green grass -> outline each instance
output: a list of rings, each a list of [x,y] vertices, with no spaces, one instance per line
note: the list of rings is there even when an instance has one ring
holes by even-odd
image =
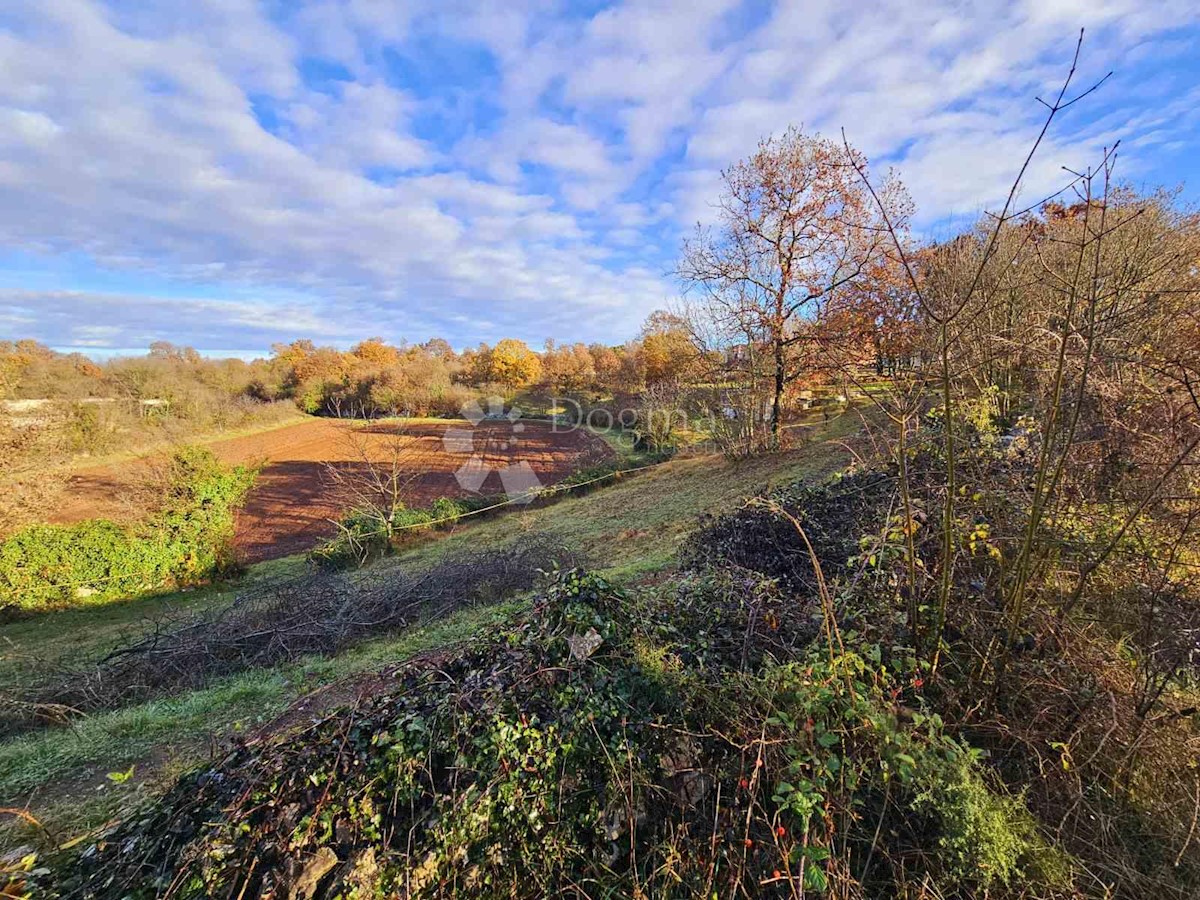
[[[210,687],[84,718],[73,727],[28,734],[0,744],[0,806],[30,807],[53,833],[73,833],[99,824],[112,814],[114,796],[135,799],[190,765],[202,760],[214,746],[232,735],[250,733],[271,722],[298,699],[342,679],[405,661],[422,652],[455,644],[513,615],[524,603],[516,599],[506,603],[469,608],[393,637],[373,641],[333,658],[314,657],[277,669],[249,671],[220,681]],[[0,820],[0,848],[35,837],[27,825]],[[125,784],[110,783],[106,773],[127,771],[132,765],[136,778]]]
[[[229,736],[268,723],[298,698],[353,674],[377,670],[426,650],[455,643],[512,614],[520,601],[468,609],[397,636],[382,638],[332,658],[313,658],[293,665],[244,673],[204,689],[82,719],[75,727],[19,737],[0,744],[0,805],[26,806],[62,837],[101,823],[117,809],[157,789]],[[724,511],[758,490],[804,478],[821,480],[847,464],[848,453],[835,443],[857,430],[857,416],[847,415],[815,428],[810,442],[792,452],[734,462],[718,456],[678,458],[636,475],[617,476],[611,485],[547,505],[464,524],[376,564],[375,568],[426,565],[457,551],[504,547],[525,532],[551,532],[587,557],[595,569],[616,579],[629,579],[670,566],[679,545],[703,514]],[[43,669],[29,664],[34,655],[46,666],[98,656],[163,612],[189,612],[217,606],[249,582],[301,573],[304,559],[295,557],[254,567],[242,583],[39,616],[8,624],[0,651],[0,690],[18,691]],[[0,847],[34,837],[27,826],[0,826]],[[127,784],[112,784],[104,776],[132,766],[139,774]]]
[[[503,547],[522,532],[542,531],[560,535],[568,546],[585,554],[597,570],[613,578],[655,569],[669,563],[681,541],[690,533],[700,515],[725,510],[758,490],[804,478],[822,478],[843,467],[849,459],[844,447],[828,442],[844,439],[858,427],[857,415],[846,415],[815,428],[811,442],[787,453],[734,461],[717,456],[674,459],[648,471],[626,476],[617,475],[612,485],[580,496],[567,497],[550,505],[514,512],[461,527],[439,540],[422,543],[381,563],[386,566],[425,562],[464,548]]]
[[[603,429],[581,426],[587,431],[603,441],[612,451],[616,457],[623,465],[632,466],[642,463],[647,455],[643,452],[634,448],[635,439],[630,433],[618,428]]]

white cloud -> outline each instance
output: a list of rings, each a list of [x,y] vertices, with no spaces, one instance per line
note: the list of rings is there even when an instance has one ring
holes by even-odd
[[[1147,8],[1131,0],[1080,3],[1032,1],[1020,4],[930,2],[916,7],[906,3],[855,4],[783,3],[761,29],[745,39],[742,57],[691,131],[687,153],[695,171],[678,181],[681,191],[690,191],[717,167],[750,152],[759,137],[798,123],[836,138],[844,126],[851,141],[875,160],[895,164],[912,191],[922,215],[929,220],[953,212],[971,212],[1002,198],[1036,135],[1044,110],[1033,98],[1040,93],[1050,98],[1068,70],[1080,23],[1090,30],[1075,90],[1087,86],[1120,59],[1121,50],[1155,32],[1200,20],[1200,10],[1183,2]],[[1114,135],[1098,128],[1070,129],[1071,112],[1044,145],[1024,184],[1028,195],[1050,190],[1064,180],[1061,164],[1085,165]],[[678,197],[680,208],[698,212],[694,198]]]
[[[350,169],[359,169],[365,166],[393,167],[404,170],[425,167],[436,161],[436,155],[424,142],[409,135],[411,116],[416,104],[403,93],[381,83],[367,84],[348,82],[341,86],[337,96],[313,92],[303,99],[287,107],[284,113],[294,128],[288,137],[297,146],[318,160]]]
[[[1031,99],[1061,79],[1081,20],[1090,25],[1080,85],[1125,60],[1152,67],[1158,54],[1194,51],[1199,8],[1186,0],[1147,5],[1131,0],[1024,0],[1020,3],[784,0],[766,8],[738,0],[644,0],[572,16],[553,0],[484,4],[455,0],[328,0],[266,7],[251,0],[182,0],[109,6],[98,0],[12,0],[0,20],[0,243],[52,260],[82,256],[117,272],[225,300],[174,300],[145,290],[43,294],[35,316],[65,333],[83,317],[118,320],[117,346],[171,326],[170,308],[202,324],[214,346],[245,346],[235,329],[265,337],[287,329],[339,341],[353,331],[419,338],[442,328],[455,343],[502,336],[620,339],[672,294],[667,272],[681,231],[710,216],[722,167],[751,151],[760,137],[798,123],[835,137],[841,127],[878,165],[898,165],[926,220],[974,211],[1002,195],[1036,130],[1040,107]],[[1196,90],[1179,90],[1177,73],[1159,72],[1157,83],[1121,84],[1131,99],[1105,93],[1092,113],[1069,112],[1028,175],[1025,194],[1031,197],[1061,180],[1060,164],[1083,164],[1119,136],[1128,140],[1130,172],[1145,171],[1145,157],[1196,135]],[[12,296],[0,327],[15,329]]]

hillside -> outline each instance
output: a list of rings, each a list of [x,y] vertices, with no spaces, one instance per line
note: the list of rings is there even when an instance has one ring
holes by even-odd
[[[74,723],[67,739],[59,730],[10,737],[0,745],[0,806],[26,807],[59,839],[101,822],[117,810],[154,793],[182,768],[205,756],[216,740],[272,727],[274,718],[295,719],[292,711],[352,697],[368,675],[414,656],[461,640],[506,617],[522,606],[488,597],[433,620],[426,616],[394,636],[369,640],[329,657],[296,658],[276,667],[257,668],[196,689],[99,712]],[[858,417],[851,414],[822,427],[804,447],[786,454],[737,462],[716,457],[679,458],[577,497],[469,523],[376,563],[368,573],[386,581],[390,572],[421,570],[475,551],[504,553],[525,534],[541,534],[576,553],[597,571],[627,582],[671,567],[675,551],[703,515],[719,513],[756,491],[802,478],[821,480],[845,464],[850,456],[839,442],[857,431]],[[0,692],[22,697],[44,680],[68,680],[144,632],[224,609],[236,598],[307,575],[304,559],[296,557],[253,566],[241,583],[38,616],[5,625],[6,646],[0,660]],[[0,839],[11,846],[30,840],[44,846],[46,835],[13,822]],[[132,770],[128,782],[113,784],[106,774]],[[87,804],[77,802],[82,791],[92,795]],[[538,560],[543,569],[555,560]]]
[[[5,785],[28,793],[43,826],[6,834],[41,846],[20,882],[40,895],[71,897],[180,896],[804,896],[1033,897],[1124,896],[1190,897],[1200,878],[1200,855],[1190,850],[1187,749],[1195,745],[1195,689],[1182,681],[1163,694],[1154,724],[1138,726],[1136,686],[1123,679],[1122,647],[1099,632],[1030,619],[1029,648],[1011,653],[1005,687],[979,708],[980,687],[969,665],[994,639],[987,608],[960,602],[949,610],[939,658],[932,666],[913,649],[895,579],[905,536],[892,528],[900,484],[894,468],[849,466],[858,416],[843,416],[795,451],[736,462],[715,456],[673,460],[583,496],[462,526],[336,583],[283,571],[253,574],[231,608],[243,616],[198,622],[288,628],[291,596],[317,610],[331,590],[366,617],[401,608],[390,637],[351,641],[333,655],[255,669],[83,719],[69,742],[53,731],[11,738],[0,749]],[[961,502],[976,523],[954,584],[965,596],[999,557],[978,525],[989,500],[979,491]],[[910,503],[923,507],[938,492],[936,416],[923,425],[909,476]],[[976,475],[1005,484],[1025,469],[1024,456],[975,444]],[[913,540],[921,569],[937,565],[937,530]],[[1113,716],[1091,714],[1101,683]],[[113,822],[70,841],[65,836],[111,815]],[[76,612],[60,619],[85,633],[87,618]],[[535,568],[546,569],[531,594],[522,587]],[[229,599],[212,594],[195,605],[217,609]],[[421,601],[395,606],[414,586]],[[160,666],[172,644],[155,641]],[[81,789],[99,798],[79,807]]]

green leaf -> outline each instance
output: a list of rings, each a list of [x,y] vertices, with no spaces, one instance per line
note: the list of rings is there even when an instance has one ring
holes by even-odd
[[[107,779],[114,784],[123,784],[127,782],[133,777],[135,770],[135,766],[131,765],[129,769],[124,772],[111,772],[106,775]]]
[[[804,890],[817,891],[825,891],[828,886],[828,880],[822,868],[819,865],[812,864],[805,866],[803,881]]]

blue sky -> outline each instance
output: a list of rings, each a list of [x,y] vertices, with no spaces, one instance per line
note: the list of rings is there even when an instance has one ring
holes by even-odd
[[[344,346],[371,335],[416,342],[438,335],[460,346],[507,337],[618,342],[634,335],[647,312],[668,304],[678,291],[669,273],[685,232],[711,217],[721,168],[750,152],[761,137],[795,124],[833,136],[843,127],[879,173],[894,166],[916,200],[918,228],[935,235],[969,221],[1002,196],[1040,123],[1038,103],[1064,75],[1080,26],[1088,27],[1078,84],[1115,70],[1102,89],[1062,117],[1027,176],[1022,196],[1036,199],[1120,139],[1119,175],[1139,186],[1182,185],[1185,199],[1197,198],[1200,173],[1200,5],[1192,0],[1072,0],[873,2],[687,0],[631,3],[420,0],[112,0],[7,0],[0,9],[0,338],[28,337],[101,355],[166,339],[211,351],[265,352],[272,342],[304,337]]]

